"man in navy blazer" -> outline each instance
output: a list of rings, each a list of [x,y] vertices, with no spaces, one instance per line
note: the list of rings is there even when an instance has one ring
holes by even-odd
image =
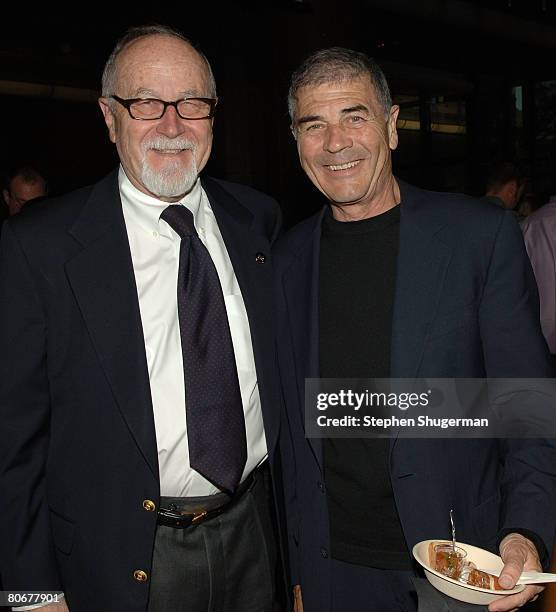
[[[0,571],[6,591],[51,592],[50,598],[32,598],[27,604],[47,604],[43,610],[69,610],[73,612],[186,610],[271,611],[276,597],[276,545],[270,499],[281,496],[280,471],[275,461],[280,418],[273,329],[270,247],[279,230],[280,218],[277,202],[249,187],[198,176],[210,156],[216,91],[209,63],[182,35],[161,25],[132,29],[117,45],[106,66],[100,103],[112,142],[117,146],[121,167],[96,184],[27,211],[5,224],[1,242],[0,301],[0,500]],[[176,292],[181,238],[160,216],[169,204],[190,208],[198,236],[213,261],[222,290],[243,402],[247,450],[242,480],[233,491],[223,490],[190,466],[188,459],[184,374]],[[219,453],[218,440],[210,452]]]
[[[547,562],[554,537],[556,452],[553,441],[496,439],[318,439],[304,437],[304,384],[306,378],[527,377],[553,376],[548,354],[540,329],[537,292],[518,226],[510,213],[461,195],[426,192],[399,181],[392,175],[391,152],[397,145],[396,120],[400,108],[392,105],[385,77],[372,59],[352,50],[333,48],[313,53],[293,75],[289,98],[290,113],[301,164],[311,181],[326,197],[330,205],[289,232],[276,247],[279,360],[290,436],[283,438],[292,478],[286,478],[292,576],[297,610],[314,612],[416,610],[411,549],[419,540],[449,538],[449,510],[456,510],[458,540],[500,552],[506,566],[500,578],[503,587],[512,588],[523,569],[539,569]],[[492,603],[489,610],[512,610],[537,597],[541,587],[529,586],[520,593]]]

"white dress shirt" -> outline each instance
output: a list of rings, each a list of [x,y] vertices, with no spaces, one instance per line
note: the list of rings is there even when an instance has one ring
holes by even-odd
[[[177,303],[177,282],[181,238],[160,216],[169,204],[144,194],[134,187],[120,166],[119,185],[124,217],[130,246],[139,301],[150,383],[157,443],[161,495],[175,497],[203,496],[220,492],[217,488],[192,468],[189,464],[185,407],[185,388]],[[198,179],[192,190],[177,204],[184,205],[192,212],[199,237],[207,249],[215,265],[223,292],[233,345],[245,418],[247,445],[247,459],[242,480],[267,456],[267,451],[249,323],[239,285],[215,217],[206,194]]]

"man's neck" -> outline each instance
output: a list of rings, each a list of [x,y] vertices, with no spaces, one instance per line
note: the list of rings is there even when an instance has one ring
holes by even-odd
[[[380,192],[368,200],[352,204],[344,205],[338,205],[331,202],[331,209],[334,220],[344,222],[357,221],[377,216],[384,213],[393,208],[400,203],[401,199],[399,186],[393,175],[391,176],[387,184],[384,185]]]

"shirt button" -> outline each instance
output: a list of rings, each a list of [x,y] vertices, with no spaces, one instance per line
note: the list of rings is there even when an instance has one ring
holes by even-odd
[[[325,487],[323,483],[324,482],[318,481],[317,485],[320,491],[323,493],[325,492]]]
[[[133,576],[136,581],[142,582],[146,582],[148,579],[147,573],[142,570],[136,570],[133,572]]]
[[[158,238],[159,234],[157,231],[153,231],[152,234],[152,235],[154,238]]]
[[[143,507],[146,511],[151,512],[155,511],[156,507],[155,503],[151,500],[147,500],[149,499],[143,501]]]
[[[322,547],[321,546],[320,552],[322,557],[326,559],[327,557],[328,559],[328,552],[326,548]]]

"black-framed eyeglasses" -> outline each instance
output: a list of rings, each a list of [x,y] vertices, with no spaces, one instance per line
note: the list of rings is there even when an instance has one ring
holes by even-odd
[[[156,120],[162,118],[165,113],[168,106],[173,106],[177,113],[182,119],[199,120],[213,118],[218,99],[210,98],[192,97],[174,101],[166,101],[153,98],[138,98],[124,99],[112,94],[110,97],[126,108],[131,118],[138,120]]]

